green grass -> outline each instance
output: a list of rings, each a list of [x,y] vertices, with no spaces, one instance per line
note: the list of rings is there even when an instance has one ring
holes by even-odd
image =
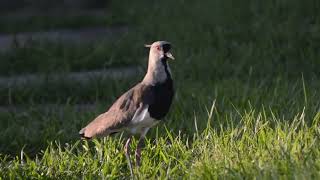
[[[114,15],[121,21],[134,28],[113,46],[100,51],[114,53],[114,59],[129,60],[133,64],[144,66],[147,54],[142,45],[159,39],[171,41],[174,46],[172,53],[177,59],[170,63],[175,79],[176,94],[172,108],[165,120],[149,132],[143,152],[142,166],[135,169],[135,175],[141,179],[153,178],[166,179],[294,179],[318,179],[320,175],[320,119],[319,68],[320,48],[318,31],[320,27],[319,1],[308,0],[302,4],[297,0],[290,0],[258,2],[249,0],[236,2],[228,0],[201,1],[197,2],[177,1],[173,3],[169,1],[154,2],[146,1],[133,2],[128,0],[124,2],[111,1],[110,6]],[[7,178],[77,179],[83,177],[87,179],[124,179],[131,176],[122,150],[126,135],[118,135],[88,142],[80,141],[77,134],[78,130],[104,110],[122,93],[142,78],[141,74],[124,80],[93,81],[84,87],[76,83],[57,83],[47,82],[41,85],[10,89],[0,88],[0,103],[28,107],[23,111],[0,113],[0,177]],[[104,64],[104,60],[98,56],[87,62],[74,62],[72,71],[91,69],[90,64]],[[72,108],[78,103],[95,103],[97,109],[77,111]],[[47,103],[60,105],[62,110],[43,111],[41,105]],[[63,63],[56,63],[52,71],[67,69]],[[70,56],[74,57],[83,50],[70,52]],[[31,72],[31,65],[20,71]],[[44,61],[42,66],[51,66],[50,62]],[[131,148],[136,147],[136,139]],[[62,62],[59,57],[55,62]],[[55,48],[48,47],[48,51]]]
[[[31,46],[27,47],[15,47],[12,51],[2,52],[0,54],[0,58],[2,61],[0,68],[0,75],[3,76],[20,75],[34,73],[42,74],[58,72],[62,72],[87,71],[105,68],[124,66],[128,65],[132,65],[136,62],[133,58],[123,57],[122,52],[117,47],[121,40],[120,38],[119,43],[113,41],[111,42],[101,41],[90,45],[88,44],[67,44],[48,42],[33,42]],[[127,55],[133,54],[133,51],[124,44],[121,48],[128,49]],[[139,55],[141,55],[144,49],[140,48]]]
[[[104,15],[101,16],[95,15],[90,16],[81,14],[77,15],[74,11],[73,15],[66,9],[63,14],[57,12],[53,12],[51,16],[48,12],[39,13],[34,15],[28,15],[28,11],[26,17],[22,16],[23,15],[17,16],[13,16],[12,13],[5,14],[1,14],[0,21],[0,33],[14,33],[36,31],[41,31],[52,30],[58,28],[66,29],[64,28],[73,29],[88,27],[93,27],[98,26],[98,27],[110,25],[121,25],[122,23],[113,19],[115,19],[112,14]]]
[[[191,136],[186,136],[184,132],[174,133],[169,131],[158,134],[156,130],[154,140],[148,139],[143,153],[142,166],[135,169],[135,174],[140,178],[176,178],[209,179],[221,177],[228,178],[251,178],[255,177],[262,178],[306,178],[313,179],[319,176],[320,161],[319,140],[319,112],[313,119],[313,125],[307,125],[304,112],[298,114],[288,122],[283,122],[276,117],[266,115],[269,111],[254,112],[254,109],[235,116],[230,114],[220,118],[215,118],[218,107],[211,108],[206,118],[201,119],[207,123],[215,123],[214,129],[209,126],[201,132],[197,131]],[[129,176],[129,172],[122,149],[123,138],[106,138],[102,140],[95,140],[89,143],[77,141],[71,141],[65,144],[55,143],[49,143],[47,147],[36,156],[31,158],[22,151],[14,158],[5,155],[1,155],[1,176],[5,178],[13,177],[56,178],[72,178],[84,176],[88,178],[121,178]],[[219,121],[229,121],[220,125]],[[194,123],[199,123],[199,119]]]
[[[83,44],[59,42],[47,42],[46,40],[38,41],[28,41],[28,47],[17,43],[7,51],[0,51],[0,57],[1,61],[0,72],[0,76],[6,76],[29,73],[65,72],[87,70],[98,69],[102,67],[113,67],[129,65],[133,64],[132,59],[124,58],[118,49],[127,49],[127,54],[134,48],[128,48],[128,44],[120,48],[119,43],[121,44],[123,33],[119,30],[119,36],[116,29],[113,37],[103,37],[104,40],[99,40],[94,43]],[[38,15],[23,17],[17,17],[4,14],[0,15],[0,34],[4,35],[10,33],[11,35],[23,32],[38,32],[63,29],[73,30],[72,29],[101,27],[118,29],[124,26],[124,23],[112,13],[105,13],[100,16],[72,15],[68,15],[68,11],[65,16],[61,15],[49,16],[51,15]]]

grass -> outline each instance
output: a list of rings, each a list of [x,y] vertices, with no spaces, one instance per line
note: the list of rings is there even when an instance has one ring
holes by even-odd
[[[148,178],[174,178],[209,179],[221,177],[228,178],[294,178],[313,179],[319,176],[319,116],[319,112],[314,118],[313,125],[306,125],[304,112],[295,116],[290,122],[284,123],[276,117],[267,116],[265,110],[258,113],[252,110],[227,119],[228,123],[219,124],[218,121],[226,121],[225,117],[218,119],[213,118],[218,107],[212,107],[207,117],[207,122],[216,122],[216,128],[208,127],[201,132],[195,131],[194,135],[188,137],[182,132],[176,134],[169,131],[159,134],[155,132],[155,139],[146,141],[146,145],[143,155],[142,165],[139,169],[135,169],[136,176],[143,179]],[[31,158],[22,151],[18,156],[13,159],[2,154],[1,171],[1,176],[5,178],[13,177],[56,178],[73,178],[81,176],[88,178],[120,178],[130,176],[122,150],[123,138],[109,138],[98,140],[89,143],[77,141],[67,144],[51,143],[35,157]]]
[[[115,29],[114,37],[102,38],[108,40],[100,40],[93,43],[82,44],[59,42],[47,42],[46,40],[38,41],[27,41],[28,47],[18,43],[13,44],[9,51],[0,51],[0,58],[2,63],[0,67],[0,75],[4,76],[19,75],[27,73],[38,73],[40,74],[54,72],[65,72],[98,69],[102,67],[113,67],[129,65],[133,64],[132,59],[123,58],[119,49],[126,49],[128,54],[130,50],[126,44],[121,48],[117,45],[121,42],[122,34]],[[50,13],[42,15],[34,15],[25,17],[17,16],[2,14],[0,18],[0,34],[17,34],[23,32],[39,32],[60,29],[69,30],[83,28],[101,27],[118,29],[125,24],[112,13],[100,13],[100,16],[96,15],[92,16],[88,15],[78,15],[74,13],[69,16],[69,12],[59,15],[56,11],[56,15],[50,15]],[[116,35],[117,32],[121,35]]]
[[[167,1],[156,2],[144,1],[132,2],[128,0],[124,8],[120,2],[110,1],[110,7],[119,20],[136,27],[118,41],[115,46],[106,46],[105,52],[114,52],[114,59],[129,59],[134,64],[145,65],[146,52],[141,45],[159,39],[166,39],[174,44],[173,54],[177,60],[170,63],[175,79],[176,94],[171,111],[162,123],[149,132],[143,152],[142,166],[135,169],[135,175],[141,179],[153,178],[166,179],[254,179],[317,179],[320,175],[319,110],[320,106],[319,81],[319,37],[317,31],[320,26],[319,2],[310,0],[302,3],[287,0],[260,2],[247,0],[240,2],[215,0],[194,2],[178,1],[174,3]],[[23,111],[0,113],[0,177],[4,178],[77,179],[83,177],[87,179],[126,179],[130,175],[122,149],[125,135],[118,135],[88,142],[79,141],[77,131],[107,107],[119,95],[143,77],[139,75],[122,80],[94,81],[82,87],[75,83],[46,83],[42,85],[11,89],[1,88],[0,99],[2,105],[16,105],[28,107]],[[73,71],[89,69],[91,64],[104,64],[98,55],[90,61],[78,62],[80,66],[73,66]],[[95,103],[95,110],[79,111],[72,109],[78,103]],[[61,111],[51,109],[48,113],[40,107],[46,103],[61,105]],[[56,63],[54,71],[65,68],[63,63]],[[75,50],[69,55],[76,56],[83,52]],[[20,70],[26,72],[33,68],[31,65]],[[49,62],[44,61],[43,65],[51,66]],[[131,148],[136,147],[136,139]],[[48,47],[48,51],[55,48]]]
[[[25,17],[23,13],[19,16],[15,16],[14,13],[2,13],[0,19],[0,33],[14,33],[36,31],[42,31],[51,30],[59,28],[63,28],[73,29],[98,26],[98,27],[110,25],[121,25],[122,23],[113,19],[115,19],[112,14],[103,13],[99,16],[94,14],[90,15],[87,15],[79,10],[78,14],[77,11],[73,11],[69,12],[71,10],[65,9],[61,10],[56,12],[54,11],[46,11],[38,13],[31,13],[26,11]],[[63,11],[63,13],[60,12]]]
[[[119,43],[101,41],[91,44],[81,44],[77,45],[73,44],[67,44],[47,42],[33,42],[30,47],[16,47],[11,51],[0,53],[0,57],[2,61],[0,68],[0,75],[5,76],[20,75],[33,73],[42,74],[58,72],[56,73],[63,73],[77,71],[87,71],[105,68],[133,65],[135,61],[131,58],[124,58],[121,54],[120,50],[114,47]],[[128,55],[133,52],[128,50]],[[112,49],[112,51],[106,51],[106,49]],[[125,44],[123,48],[127,48]],[[143,52],[142,48],[139,52]]]

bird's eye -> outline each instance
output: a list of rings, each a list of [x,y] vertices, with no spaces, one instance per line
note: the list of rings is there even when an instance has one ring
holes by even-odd
[[[156,46],[156,48],[159,52],[160,50],[160,46]]]

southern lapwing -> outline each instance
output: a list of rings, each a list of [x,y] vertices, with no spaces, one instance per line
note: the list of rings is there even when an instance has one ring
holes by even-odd
[[[170,69],[168,63],[168,59],[175,59],[170,52],[171,44],[165,41],[157,41],[150,45],[144,45],[150,48],[147,72],[143,80],[125,93],[117,99],[107,112],[101,114],[97,117],[78,133],[85,139],[90,139],[96,137],[103,137],[115,133],[125,131],[129,132],[130,136],[127,140],[124,147],[126,157],[128,161],[131,174],[133,174],[129,151],[132,135],[136,134],[140,135],[136,151],[135,150],[136,158],[136,164],[140,166],[141,148],[143,144],[145,136],[149,129],[160,121],[168,112],[171,105],[174,94],[173,82]]]

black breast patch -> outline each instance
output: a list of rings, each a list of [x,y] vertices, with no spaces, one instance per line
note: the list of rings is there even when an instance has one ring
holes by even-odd
[[[157,84],[153,86],[152,87],[152,92],[154,99],[153,103],[149,105],[148,111],[149,111],[151,117],[155,119],[160,120],[165,117],[165,116],[168,112],[172,103],[172,100],[174,95],[173,82],[171,78],[168,78],[165,82]]]

